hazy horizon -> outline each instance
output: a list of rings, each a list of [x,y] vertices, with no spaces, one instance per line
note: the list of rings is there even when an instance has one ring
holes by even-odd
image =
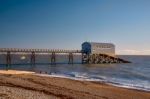
[[[125,1],[119,0],[0,0],[0,48],[38,48],[61,49],[81,49],[81,44],[86,41],[112,43],[116,44],[116,54],[127,55],[150,55],[150,46],[149,42],[150,30],[149,26],[150,26],[150,0],[123,0]]]

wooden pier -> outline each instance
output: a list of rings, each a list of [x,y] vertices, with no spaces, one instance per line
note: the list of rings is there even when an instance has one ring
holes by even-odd
[[[35,65],[36,63],[36,54],[44,53],[49,54],[51,54],[51,64],[56,64],[57,62],[56,58],[56,54],[61,53],[69,54],[68,55],[68,64],[73,64],[74,62],[74,54],[76,54],[77,53],[82,55],[82,64],[99,64],[114,63],[129,63],[129,61],[126,61],[122,59],[115,57],[104,54],[89,54],[85,52],[82,50],[59,50],[43,49],[26,49],[10,48],[0,48],[0,53],[6,54],[6,65],[11,65],[12,61],[12,59],[11,59],[13,54],[15,53],[19,54],[26,53],[30,54],[30,63],[31,65]]]

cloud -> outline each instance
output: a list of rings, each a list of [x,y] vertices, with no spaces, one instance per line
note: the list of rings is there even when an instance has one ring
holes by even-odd
[[[125,50],[120,50],[116,51],[117,54],[130,55],[150,55],[150,50],[148,49],[144,50],[140,50],[130,49],[123,49]]]
[[[142,51],[149,52],[150,52],[150,50],[144,50]]]

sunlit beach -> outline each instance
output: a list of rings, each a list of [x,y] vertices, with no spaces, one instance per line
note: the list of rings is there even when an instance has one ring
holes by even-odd
[[[150,1],[148,0],[0,0],[0,99],[150,99],[150,38]]]

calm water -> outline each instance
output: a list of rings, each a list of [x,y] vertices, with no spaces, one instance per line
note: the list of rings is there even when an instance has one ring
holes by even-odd
[[[21,55],[13,55],[13,60],[12,60],[16,65],[13,65],[12,64],[11,69],[23,70],[28,70],[38,72],[42,71],[43,73],[46,72],[52,75],[62,76],[67,77],[79,79],[91,80],[96,81],[103,81],[107,83],[112,84],[116,86],[118,86],[130,88],[134,88],[136,89],[150,91],[150,56],[119,56],[119,57],[133,62],[129,64],[100,64],[96,65],[92,64],[88,65],[79,64],[81,61],[81,57],[77,55],[74,58],[76,64],[71,65],[65,64],[61,64],[63,63],[67,63],[67,56],[57,56],[57,62],[60,64],[55,65],[51,65],[49,64],[50,58],[50,56],[46,55],[38,55],[36,59],[37,64],[34,66],[27,65],[30,61],[29,55],[23,55],[27,57],[25,58],[27,59],[23,60],[20,59]],[[5,69],[5,65],[3,65],[5,62],[5,55],[0,55],[0,69]],[[25,64],[23,65],[18,65],[16,64],[23,63]],[[43,64],[43,63],[47,63],[48,64]]]

